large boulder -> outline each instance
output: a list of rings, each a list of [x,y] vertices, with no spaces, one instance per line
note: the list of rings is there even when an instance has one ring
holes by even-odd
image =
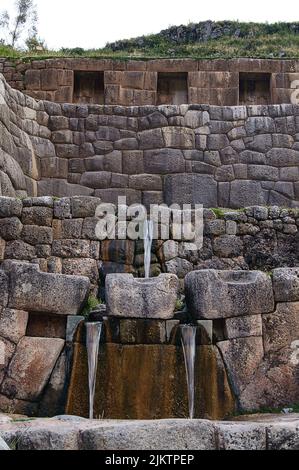
[[[205,318],[210,319],[234,317],[244,315],[251,315],[272,312],[274,309],[274,302],[271,279],[264,273],[256,271],[228,271],[206,270],[192,271],[186,276],[185,281],[186,300],[189,310],[195,318]]]
[[[144,279],[134,278],[132,274],[109,274],[106,278],[106,297],[108,313],[112,316],[134,318],[145,318],[168,319],[173,317],[177,297],[178,285],[178,277],[172,274],[162,274],[156,278]]]
[[[44,312],[62,315],[75,315],[79,313],[89,292],[90,282],[88,278],[81,276],[74,276],[55,274],[40,272],[38,266],[25,263],[11,262],[8,266],[8,270],[10,281],[10,291],[9,308],[34,312]]]

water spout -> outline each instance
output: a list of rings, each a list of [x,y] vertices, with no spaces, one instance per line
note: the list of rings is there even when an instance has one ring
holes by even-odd
[[[189,325],[181,325],[181,341],[183,349],[187,381],[188,393],[189,416],[190,420],[194,418],[195,396],[195,367],[196,345],[196,333],[197,327]]]
[[[152,220],[145,220],[144,225],[144,262],[145,278],[150,278],[151,253],[152,244],[153,240],[154,224]]]
[[[97,371],[98,357],[99,347],[103,322],[90,322],[86,324],[86,343],[88,358],[88,370],[89,392],[89,418],[93,420],[94,410],[94,403],[96,380]]]

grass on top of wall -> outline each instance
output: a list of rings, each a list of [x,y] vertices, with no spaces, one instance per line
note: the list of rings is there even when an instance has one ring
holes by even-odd
[[[19,50],[0,44],[0,57],[25,60],[61,57],[96,58],[110,58],[123,60],[134,59],[144,60],[156,58],[183,58],[204,59],[253,58],[267,58],[271,59],[278,58],[288,58],[299,59],[299,35],[297,31],[293,33],[288,30],[281,29],[279,32],[271,34],[257,34],[251,37],[247,36],[243,37],[223,36],[217,39],[211,39],[204,41],[198,41],[176,42],[163,34],[160,33],[155,35],[143,36],[141,40],[133,39],[118,42],[106,46],[105,48],[85,50],[79,47],[71,49],[63,48],[57,51],[47,50],[36,52],[27,52]]]

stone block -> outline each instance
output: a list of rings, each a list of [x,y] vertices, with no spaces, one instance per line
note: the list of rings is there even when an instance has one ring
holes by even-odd
[[[298,166],[299,156],[299,151],[290,149],[280,148],[272,148],[267,154],[267,163],[270,165],[277,167],[287,167]]]
[[[110,187],[111,179],[111,173],[109,172],[102,171],[98,172],[85,172],[82,176],[80,182],[81,186],[86,186],[95,189],[105,189]]]
[[[150,129],[152,130],[147,130],[139,133],[140,147],[140,149],[146,149],[163,148],[165,144],[164,145],[164,140],[163,136],[162,131],[161,129]]]
[[[224,134],[213,134],[208,136],[207,145],[209,150],[216,151],[221,150],[228,146],[229,146],[229,141],[226,135]]]
[[[61,221],[61,236],[55,238],[72,239],[77,239],[81,238],[83,222],[83,219],[66,219]]]
[[[68,258],[70,259],[63,259],[62,264],[62,274],[70,275],[75,276],[84,276],[88,278],[92,284],[97,284],[99,277],[99,271],[98,264],[97,260],[88,258],[80,259]]]
[[[27,243],[32,245],[47,244],[51,244],[53,240],[53,237],[52,228],[48,227],[44,227],[32,225],[25,225],[23,228],[21,236],[22,240]]]
[[[14,240],[19,238],[21,234],[23,226],[19,218],[15,217],[10,217],[12,218],[6,218],[0,219],[0,237],[4,239],[5,240]]]
[[[270,312],[274,310],[274,302],[271,279],[266,274],[256,271],[218,271],[209,270],[194,271],[188,274],[185,279],[185,287],[186,299],[189,310],[195,318],[208,318],[206,319],[237,317],[237,316],[258,314]]]
[[[299,301],[299,268],[278,268],[273,271],[273,284],[274,294],[276,302],[294,302]]]
[[[229,379],[235,394],[239,395],[242,390],[249,384],[262,361],[264,356],[263,343],[263,337],[250,337],[246,338],[240,338],[216,343],[221,352],[228,374]]]
[[[164,183],[164,199],[167,205],[170,205],[174,203],[179,204],[202,204],[206,207],[217,207],[217,185],[212,176],[208,175],[190,174],[183,174],[181,175],[166,175]]]
[[[137,421],[124,424],[117,424],[89,429],[82,431],[80,439],[82,449],[95,450],[121,449],[132,450],[170,450],[174,448],[178,450],[213,450],[217,449],[216,442],[215,429],[213,424],[206,420],[168,420],[158,421]]]
[[[140,175],[131,175],[129,178],[129,187],[135,189],[145,191],[147,190],[160,191],[162,190],[162,180],[160,176],[158,175],[142,174],[138,174]]]
[[[192,129],[181,127],[166,127],[162,129],[165,142],[165,146],[169,148],[187,149],[191,149],[195,148],[195,137],[194,132]]]
[[[52,246],[52,255],[55,256],[65,258],[86,258],[91,257],[91,245],[89,240],[73,239],[67,239],[65,240],[54,240]]]
[[[246,423],[220,422],[216,424],[217,434],[219,441],[219,450],[226,450],[230,451],[235,450],[253,450],[266,450],[267,445],[266,430],[266,426],[262,423]]]
[[[278,303],[274,312],[263,316],[263,332],[265,353],[278,354],[283,348],[289,348],[289,358],[291,363],[295,366],[298,364],[298,353],[299,321],[299,302],[293,302],[289,303]],[[293,348],[293,354],[291,351]]]
[[[241,239],[237,236],[233,235],[221,235],[213,240],[213,247],[215,255],[221,258],[226,258],[237,257],[242,255],[243,248],[243,244]]]
[[[262,319],[261,315],[250,315],[242,317],[237,317],[229,318],[225,320],[225,335],[227,339],[233,339],[245,337],[256,336],[262,336]]]
[[[146,151],[144,153],[144,169],[145,173],[163,174],[176,173],[183,173],[185,170],[185,160],[181,150],[177,149],[167,149],[163,149]]]
[[[260,182],[247,180],[236,180],[231,182],[229,206],[233,208],[240,208],[248,206],[257,205],[268,205],[268,191],[263,189]]]
[[[31,261],[31,260],[36,258],[37,256],[35,247],[32,246],[26,243],[21,240],[15,240],[6,243],[5,252],[5,259],[20,260],[26,260]]]
[[[163,274],[156,278],[144,279],[135,278],[129,274],[112,274],[106,276],[106,294],[107,308],[109,315],[118,317],[137,318],[168,319],[173,318],[178,289],[178,280],[176,276],[171,274]]]
[[[55,338],[39,338],[23,337],[20,341],[17,347],[16,352],[9,366],[7,376],[2,385],[3,394],[4,393],[11,397],[24,400],[36,401],[41,395],[49,379],[53,369],[65,343],[64,340]]]
[[[56,178],[67,178],[68,176],[68,161],[65,159],[58,158],[54,157],[50,158],[45,158],[41,159],[41,177]]]
[[[71,200],[72,216],[75,218],[79,218],[92,217],[95,215],[96,209],[101,203],[101,199],[100,198],[85,196],[76,196],[78,197],[73,197]]]
[[[123,154],[123,160],[122,164],[123,166],[123,170],[128,174],[139,174],[144,173],[143,155],[143,151],[136,151],[132,150],[134,151],[123,151],[122,156]]]
[[[35,207],[25,207],[22,212],[22,216],[21,220],[24,225],[31,225],[44,226],[51,227],[53,218],[53,208],[33,206]]]
[[[6,197],[2,196],[1,198],[0,196],[0,217],[8,218],[9,217],[17,216],[17,217],[21,216],[22,210],[22,201],[18,199],[14,198]]]
[[[4,308],[0,314],[0,336],[16,344],[17,344],[22,337],[26,335],[26,331],[28,319],[28,312],[6,308]]]
[[[37,312],[43,312],[62,315],[75,315],[79,313],[88,294],[89,288],[89,280],[84,277],[67,276],[56,274],[51,274],[40,272],[37,266],[23,263],[12,262],[9,267],[10,291],[9,308],[13,309]]]
[[[0,270],[0,289],[1,293],[0,300],[0,306],[2,307],[6,307],[8,302],[8,280],[7,276],[4,271]]]

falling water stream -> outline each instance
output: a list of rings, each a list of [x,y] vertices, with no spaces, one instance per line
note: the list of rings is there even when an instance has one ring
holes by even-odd
[[[197,327],[189,325],[181,325],[181,339],[184,355],[186,373],[188,392],[189,416],[190,420],[194,418],[195,394],[195,367],[196,345],[196,333]]]
[[[89,392],[89,418],[93,420],[94,410],[94,402],[96,382],[97,369],[98,361],[98,357],[99,347],[103,322],[87,322],[86,325],[86,343],[88,358],[88,370]]]
[[[144,262],[145,278],[149,278],[150,277],[151,255],[151,251],[153,239],[154,225],[152,220],[145,220],[144,225],[144,257]]]

